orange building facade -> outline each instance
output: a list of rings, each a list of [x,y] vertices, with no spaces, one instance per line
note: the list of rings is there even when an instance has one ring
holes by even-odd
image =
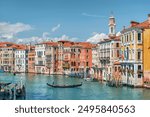
[[[28,55],[28,73],[35,73],[35,48],[33,47],[29,50]]]
[[[35,45],[35,54],[36,52],[35,59],[35,72],[37,73],[41,73],[48,74],[48,69],[50,69],[50,74],[78,74],[78,75],[82,72],[88,71],[92,66],[92,44],[87,42],[74,42],[63,40],[62,41],[54,42],[47,42]],[[50,62],[50,65],[47,64],[49,64]],[[49,63],[48,62],[49,60]]]

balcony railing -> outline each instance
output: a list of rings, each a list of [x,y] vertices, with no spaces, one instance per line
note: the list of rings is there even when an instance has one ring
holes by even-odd
[[[63,68],[70,68],[70,65],[68,63],[64,63],[63,66]]]
[[[35,64],[35,66],[46,66],[43,64]]]
[[[36,57],[41,58],[43,57],[39,55]]]
[[[142,70],[138,70],[137,73],[140,74],[138,73],[143,73],[143,71]]]

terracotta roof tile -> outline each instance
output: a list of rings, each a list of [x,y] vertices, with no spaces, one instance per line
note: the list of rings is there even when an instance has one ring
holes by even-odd
[[[57,41],[60,42],[72,42],[68,40],[59,40],[61,41]]]
[[[71,47],[73,45],[70,43],[64,43],[63,46],[66,47]]]
[[[136,25],[135,27],[148,28],[150,28],[150,24],[149,24],[148,20],[145,21]]]
[[[44,42],[39,44],[44,44],[52,46],[58,46],[58,43],[56,42]]]
[[[129,28],[133,27],[142,28],[150,28],[150,24],[148,20],[145,21],[140,23],[135,21],[131,21],[131,23],[130,27],[127,28]]]
[[[96,48],[97,46],[97,44],[92,44],[92,48]]]

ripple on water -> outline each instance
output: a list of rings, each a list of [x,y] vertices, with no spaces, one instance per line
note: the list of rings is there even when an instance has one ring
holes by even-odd
[[[85,81],[81,79],[77,78],[71,78],[66,76],[56,75],[43,75],[37,74],[39,75],[33,74],[17,74],[16,76],[12,76],[14,75],[10,73],[0,73],[0,82],[11,82],[15,83],[20,81],[21,78],[26,86],[26,99],[29,100],[75,100],[146,100],[150,99],[150,90],[146,89],[136,89],[125,87],[121,88],[109,87],[104,83],[103,84],[98,82],[91,82]],[[81,87],[73,88],[56,88],[48,87],[46,84],[47,82],[52,84],[53,82],[56,84],[77,84],[83,82],[83,84]]]

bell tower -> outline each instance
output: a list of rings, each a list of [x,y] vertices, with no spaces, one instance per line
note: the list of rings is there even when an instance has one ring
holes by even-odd
[[[113,15],[112,14],[109,18],[109,25],[108,23],[109,29],[109,36],[111,37],[115,36],[116,32],[116,26],[115,19]]]

